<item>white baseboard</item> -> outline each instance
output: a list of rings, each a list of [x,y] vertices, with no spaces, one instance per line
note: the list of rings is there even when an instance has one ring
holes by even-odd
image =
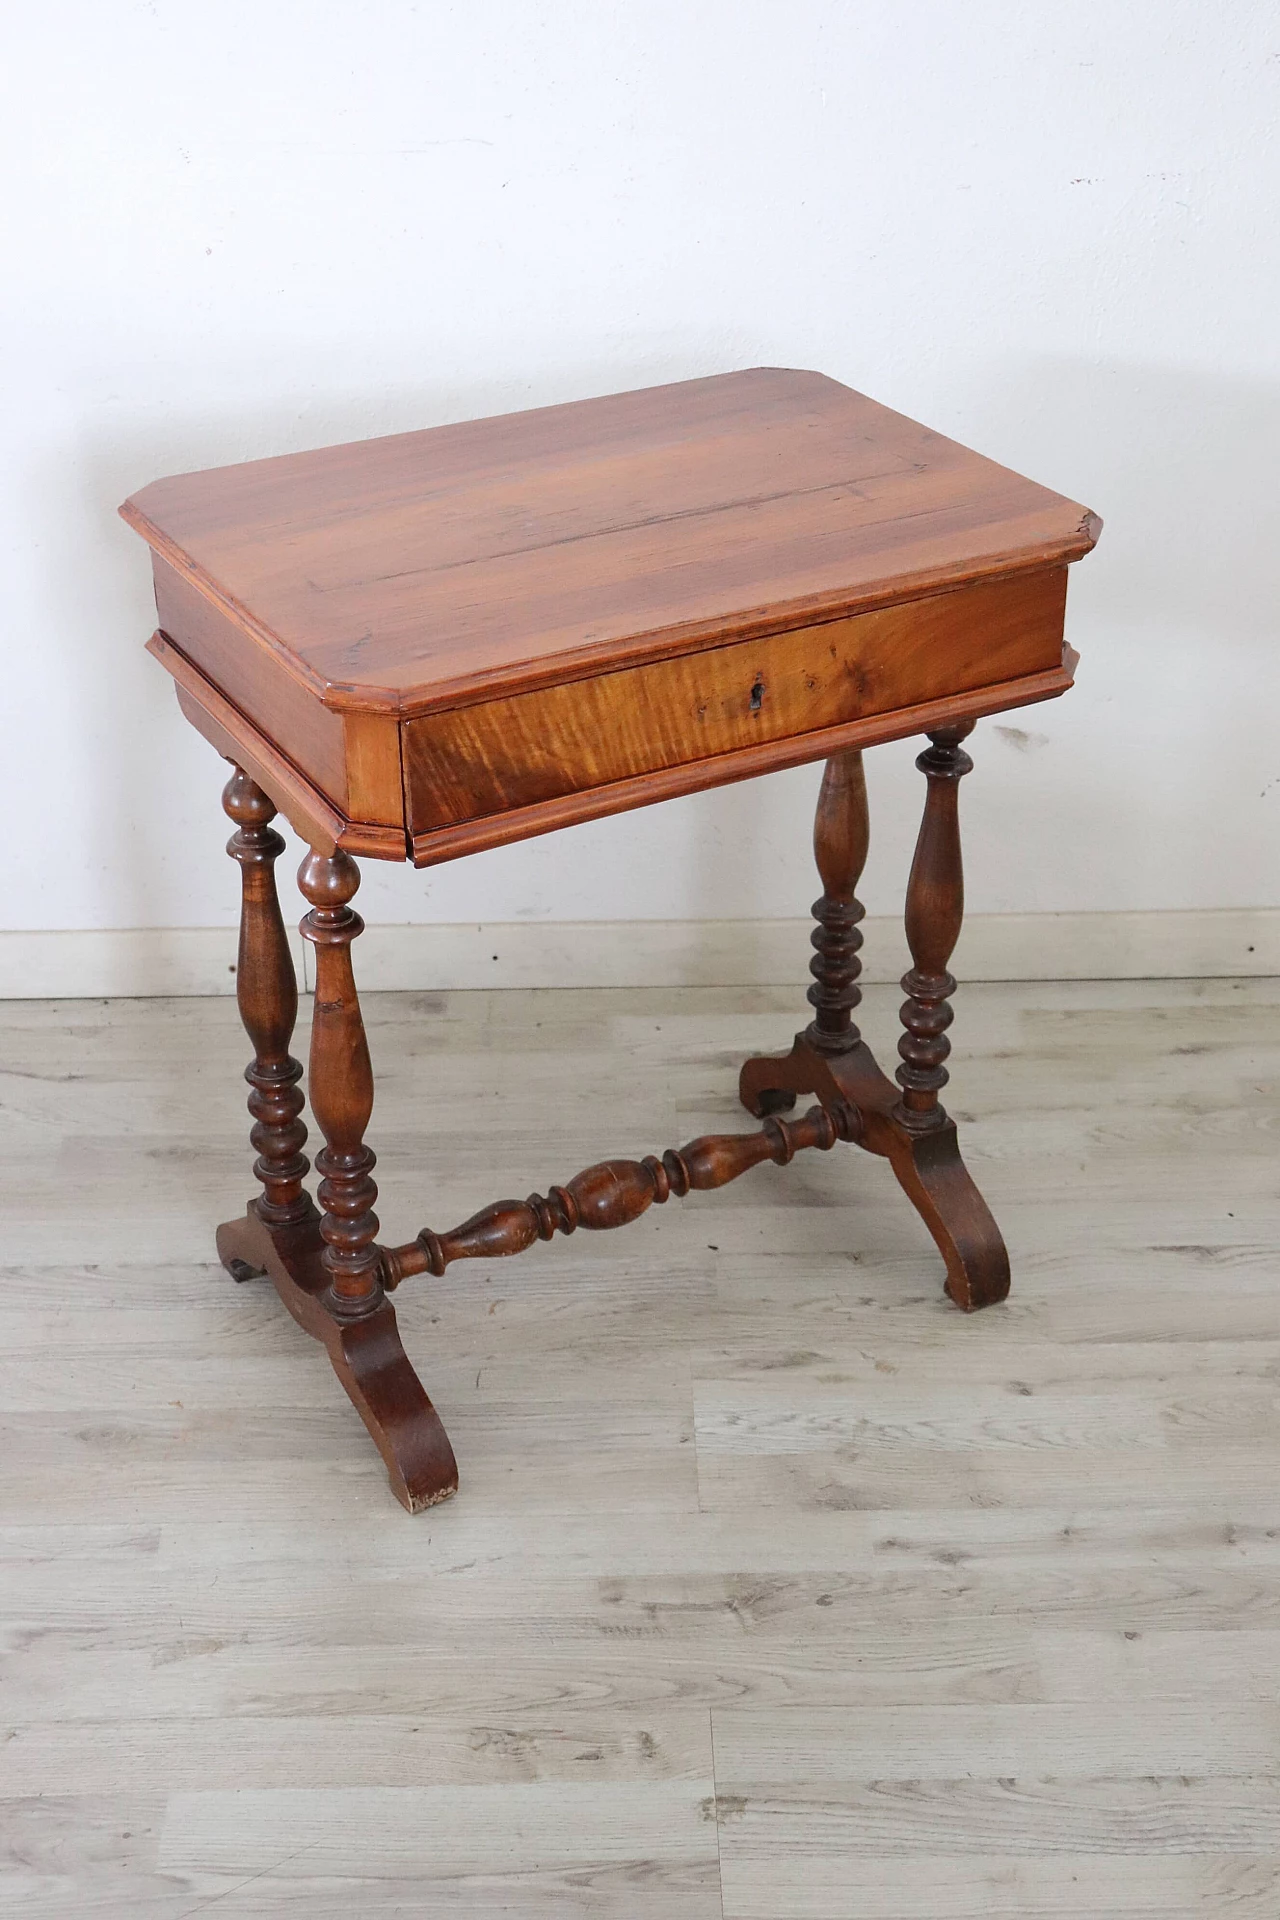
[[[0,933],[0,999],[234,995],[238,937],[234,929],[160,929],[43,931],[9,931]],[[294,935],[295,960],[301,977],[301,939]]]
[[[355,960],[360,985],[368,990],[454,990],[470,988],[797,984],[807,979],[809,921],[755,921],[534,923],[370,926],[360,941]],[[1280,976],[1280,908],[1247,910],[975,915],[967,920],[952,967],[965,981]],[[226,928],[0,932],[0,998],[229,995],[235,988],[236,933]],[[896,980],[908,963],[900,921],[873,917],[865,923],[864,978],[871,983]],[[311,950],[293,936],[300,979],[310,985]]]

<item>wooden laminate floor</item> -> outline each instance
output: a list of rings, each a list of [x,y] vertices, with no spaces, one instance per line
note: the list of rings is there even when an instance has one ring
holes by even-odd
[[[684,1920],[995,1920],[1280,1915],[1280,981],[966,988],[958,998],[952,1108],[1015,1260],[1012,1302],[968,1320],[944,1303],[936,1253],[881,1162],[842,1148],[652,1212],[635,1226],[408,1283],[398,1297],[405,1339],[449,1427],[463,1472],[460,1498],[412,1521],[391,1500],[379,1461],[327,1366],[263,1281],[237,1288],[213,1261],[212,1230],[249,1192],[241,1033],[232,1001],[14,1003],[0,1009],[3,1243],[0,1783],[5,1911],[25,1920],[274,1916]],[[788,1041],[799,1010],[794,992],[702,991],[384,995],[366,1005],[379,1086],[373,1129],[387,1238],[455,1223],[484,1201],[563,1179],[603,1153],[648,1152],[745,1119],[733,1102],[740,1056]],[[864,1024],[889,1058],[898,994],[874,990]]]

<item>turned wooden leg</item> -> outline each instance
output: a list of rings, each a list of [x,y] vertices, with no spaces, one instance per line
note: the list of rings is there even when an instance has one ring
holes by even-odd
[[[237,982],[238,1009],[255,1054],[244,1075],[251,1088],[247,1103],[254,1122],[249,1138],[259,1154],[253,1169],[264,1191],[250,1203],[250,1211],[268,1226],[292,1226],[316,1217],[314,1207],[302,1185],[310,1165],[302,1150],[308,1134],[302,1119],[301,1064],[288,1052],[298,1010],[296,976],[276,891],[274,864],[286,843],[270,824],[277,811],[270,798],[238,767],[222,793],[224,811],[238,825],[226,848],[241,868],[242,896]],[[263,1269],[232,1253],[226,1262],[235,1280],[246,1280]]]
[[[915,763],[928,780],[924,812],[908,883],[905,924],[913,964],[901,982],[906,998],[901,1010],[900,1064],[896,1076],[901,1091],[892,1111],[892,1120],[910,1150],[889,1153],[898,1178],[928,1223],[948,1265],[947,1292],[967,1311],[1002,1300],[1009,1290],[1009,1258],[995,1222],[960,1158],[955,1128],[938,1098],[949,1077],[946,1069],[955,979],[947,969],[963,920],[963,882],[957,786],[974,764],[960,743],[973,728],[970,723],[929,733],[930,744]]]
[[[752,1058],[742,1069],[739,1088],[741,1102],[758,1118],[792,1107],[799,1093],[818,1092],[800,1049],[831,1057],[859,1048],[862,1038],[852,1016],[861,999],[860,987],[863,907],[855,895],[869,848],[869,820],[862,752],[854,748],[826,762],[815,817],[812,847],[824,891],[811,909],[816,923],[810,937],[814,952],[809,969],[814,981],[806,993],[815,1015],[790,1056]]]
[[[815,817],[813,844],[823,892],[812,908],[816,924],[810,939],[816,953],[809,967],[814,980],[806,995],[816,1013],[805,1034],[810,1044],[822,1054],[844,1053],[857,1046],[861,1037],[851,1015],[862,999],[860,987],[863,907],[855,895],[869,849],[869,820],[862,752],[852,750],[827,761]]]
[[[320,1182],[323,1291],[316,1302],[325,1319],[320,1330],[339,1376],[386,1460],[393,1489],[411,1511],[436,1503],[457,1489],[457,1466],[442,1424],[404,1353],[393,1309],[381,1285],[373,1153],[363,1142],[374,1098],[373,1076],[352,967],[351,946],[364,924],[349,904],[359,885],[359,871],[349,854],[312,851],[300,866],[299,886],[312,906],[300,929],[317,955],[308,1088],[312,1111],[327,1144],[315,1160]]]
[[[363,924],[349,906],[360,876],[346,854],[312,853],[303,865],[303,886],[312,905],[301,930],[316,948],[318,977],[311,1049],[312,1105],[327,1145],[317,1158],[323,1218],[301,1184],[307,1172],[299,1064],[287,1052],[297,1012],[296,978],[276,895],[273,865],[285,842],[268,825],[277,809],[243,772],[235,772],[223,800],[238,829],[228,849],[242,866],[243,896],[238,987],[240,1011],[256,1052],[247,1076],[263,1194],[250,1202],[245,1215],[218,1228],[220,1259],[237,1280],[267,1272],[297,1323],[324,1343],[336,1373],[383,1455],[393,1490],[410,1512],[435,1503],[457,1490],[457,1469],[447,1436],[401,1345],[395,1316],[380,1281],[372,1154],[362,1143],[373,1100],[372,1073],[351,967],[350,945]]]
[[[353,1320],[378,1309],[382,1296],[375,1241],[379,1223],[373,1208],[378,1189],[371,1175],[376,1157],[363,1141],[372,1111],[375,1085],[353,973],[350,945],[363,929],[363,921],[349,904],[361,881],[355,861],[341,850],[329,855],[312,851],[299,869],[299,887],[312,906],[300,929],[315,951],[316,979],[312,1022],[309,1085],[312,1112],[327,1143],[316,1158],[316,1170],[322,1177],[318,1195],[322,1208],[323,1263],[330,1280],[324,1306],[336,1316]]]
[[[970,725],[929,734],[931,746],[918,756],[916,765],[928,778],[926,802],[907,888],[905,928],[913,965],[900,982],[907,998],[899,1013],[904,1029],[897,1048],[902,1062],[895,1074],[902,1091],[895,1114],[908,1131],[922,1134],[942,1127],[947,1117],[938,1097],[949,1076],[944,1064],[951,1050],[947,1032],[954,1015],[949,1002],[957,983],[947,969],[963,921],[963,877],[958,811],[958,784],[974,763],[959,743],[971,729]]]
[[[940,1105],[954,985],[946,967],[960,930],[963,904],[957,801],[957,781],[972,764],[959,745],[971,728],[962,726],[930,735],[932,745],[917,762],[929,779],[925,812],[908,888],[907,931],[914,964],[903,984],[907,994],[898,1087],[881,1071],[851,1016],[858,1005],[862,908],[854,894],[866,857],[869,835],[861,755],[852,751],[827,762],[815,821],[814,846],[824,891],[815,908],[813,984],[807,993],[815,1015],[787,1056],[751,1058],[741,1069],[740,1098],[759,1117],[792,1105],[798,1095],[816,1094],[830,1112],[843,1103],[858,1113],[851,1135],[863,1148],[888,1158],[902,1188],[925,1220],[947,1264],[947,1293],[966,1311],[1003,1299],[1010,1285],[1007,1254],[997,1227],[960,1158],[954,1125]]]

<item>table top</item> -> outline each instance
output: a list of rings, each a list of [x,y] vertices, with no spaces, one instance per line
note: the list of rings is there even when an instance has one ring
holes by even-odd
[[[904,601],[944,588],[1071,561],[1090,550],[1101,525],[1089,511],[826,377],[807,371],[763,368],[156,480],[120,508],[156,552],[333,709],[410,715],[498,693],[513,693]]]

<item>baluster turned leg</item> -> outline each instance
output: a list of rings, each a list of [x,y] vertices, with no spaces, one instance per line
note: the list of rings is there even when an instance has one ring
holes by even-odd
[[[311,1108],[327,1144],[315,1159],[320,1183],[323,1288],[314,1302],[324,1316],[314,1328],[325,1341],[334,1368],[383,1455],[394,1492],[411,1512],[436,1503],[457,1490],[457,1467],[444,1427],[403,1351],[394,1312],[382,1285],[373,1154],[363,1139],[373,1108],[374,1084],[365,1031],[353,975],[351,946],[364,924],[349,904],[360,883],[358,867],[346,852],[313,850],[302,863],[298,882],[311,907],[300,928],[317,955],[309,1077]]]
[[[363,929],[363,921],[350,905],[361,877],[352,857],[339,850],[330,855],[312,851],[299,869],[299,887],[312,906],[300,929],[316,953],[316,980],[312,1022],[309,1087],[312,1110],[327,1143],[316,1159],[322,1215],[323,1262],[330,1279],[325,1305],[336,1317],[354,1319],[375,1311],[383,1299],[375,1240],[379,1223],[373,1209],[378,1189],[371,1176],[376,1157],[363,1141],[374,1101],[372,1068],[352,969],[351,944]]]
[[[302,1150],[308,1133],[300,1115],[305,1102],[298,1086],[303,1069],[289,1051],[298,1005],[296,977],[275,886],[274,864],[286,843],[270,824],[278,811],[270,799],[242,769],[237,768],[223,791],[223,807],[237,827],[226,848],[241,868],[242,899],[236,993],[242,1021],[255,1051],[245,1076],[251,1088],[247,1103],[254,1122],[250,1137],[258,1155],[253,1169],[264,1192],[250,1203],[250,1210],[267,1226],[291,1227],[314,1217],[315,1210],[302,1185],[310,1164]],[[263,1268],[232,1253],[226,1262],[235,1280],[247,1280]]]
[[[856,1097],[833,1086],[825,1062],[866,1052],[852,1016],[861,999],[860,986],[863,907],[855,896],[869,847],[869,822],[862,752],[854,749],[831,757],[825,765],[814,823],[812,846],[824,890],[812,909],[816,924],[810,937],[814,952],[809,968],[813,981],[806,994],[815,1014],[788,1056],[755,1056],[743,1065],[738,1086],[742,1105],[759,1118],[794,1107],[797,1095],[818,1092],[829,1106]]]
[[[925,806],[908,883],[905,924],[913,964],[901,982],[906,998],[901,1010],[899,1095],[888,1118],[892,1128],[887,1150],[896,1175],[932,1232],[947,1264],[947,1292],[968,1311],[1000,1301],[1009,1293],[1009,1260],[999,1229],[960,1157],[955,1126],[938,1099],[949,1078],[945,1064],[950,1052],[951,998],[957,984],[947,967],[963,921],[963,879],[958,810],[958,785],[974,764],[960,744],[972,729],[972,722],[929,733],[930,745],[915,762],[928,780]]]
[[[902,1090],[895,1117],[912,1133],[925,1133],[942,1126],[947,1118],[938,1098],[949,1077],[944,1064],[951,1050],[947,1032],[954,1015],[949,1002],[957,984],[948,967],[963,921],[963,878],[958,809],[958,783],[974,764],[959,742],[971,731],[971,724],[929,734],[931,744],[915,761],[928,780],[925,807],[908,883],[904,924],[913,965],[900,982],[907,998],[899,1013],[904,1029],[898,1047],[901,1063],[895,1076]]]
[[[946,967],[959,935],[963,904],[957,801],[957,781],[972,765],[960,746],[970,724],[930,734],[931,746],[917,762],[930,778],[927,801],[908,890],[907,932],[914,965],[902,983],[907,993],[897,1086],[882,1072],[851,1018],[860,1000],[861,905],[854,894],[866,859],[869,833],[861,754],[852,750],[827,762],[815,821],[814,846],[824,891],[814,908],[811,1002],[815,1015],[787,1056],[750,1058],[740,1073],[740,1097],[748,1110],[761,1117],[791,1106],[798,1094],[816,1094],[830,1113],[842,1103],[858,1115],[857,1144],[889,1160],[899,1183],[929,1228],[946,1262],[948,1294],[967,1311],[1005,1298],[1009,1283],[1008,1257],[997,1227],[961,1160],[954,1126],[937,1099],[947,1077],[949,997],[956,986]]]
[[[304,862],[300,879],[311,906],[301,929],[318,954],[310,1069],[312,1108],[327,1145],[316,1158],[323,1217],[301,1185],[307,1171],[299,1064],[287,1052],[297,1012],[296,978],[275,891],[273,864],[285,843],[269,824],[277,809],[248,776],[237,770],[223,799],[238,828],[228,848],[242,867],[244,896],[238,989],[241,1013],[256,1053],[248,1074],[262,1195],[218,1231],[218,1255],[237,1280],[267,1271],[294,1319],[326,1347],[332,1366],[385,1459],[393,1491],[410,1512],[433,1504],[457,1490],[457,1469],[446,1433],[401,1346],[395,1314],[381,1284],[372,1153],[362,1141],[373,1103],[373,1081],[349,950],[363,923],[348,905],[360,881],[354,862],[343,852],[312,852]]]
[[[809,1044],[823,1054],[843,1053],[858,1045],[861,1035],[851,1016],[861,1000],[860,987],[863,907],[855,895],[869,848],[869,820],[862,752],[855,749],[827,760],[815,818],[813,841],[815,858],[824,890],[812,909],[816,923],[810,939],[816,953],[809,967],[814,980],[806,995],[816,1014],[805,1033]]]

